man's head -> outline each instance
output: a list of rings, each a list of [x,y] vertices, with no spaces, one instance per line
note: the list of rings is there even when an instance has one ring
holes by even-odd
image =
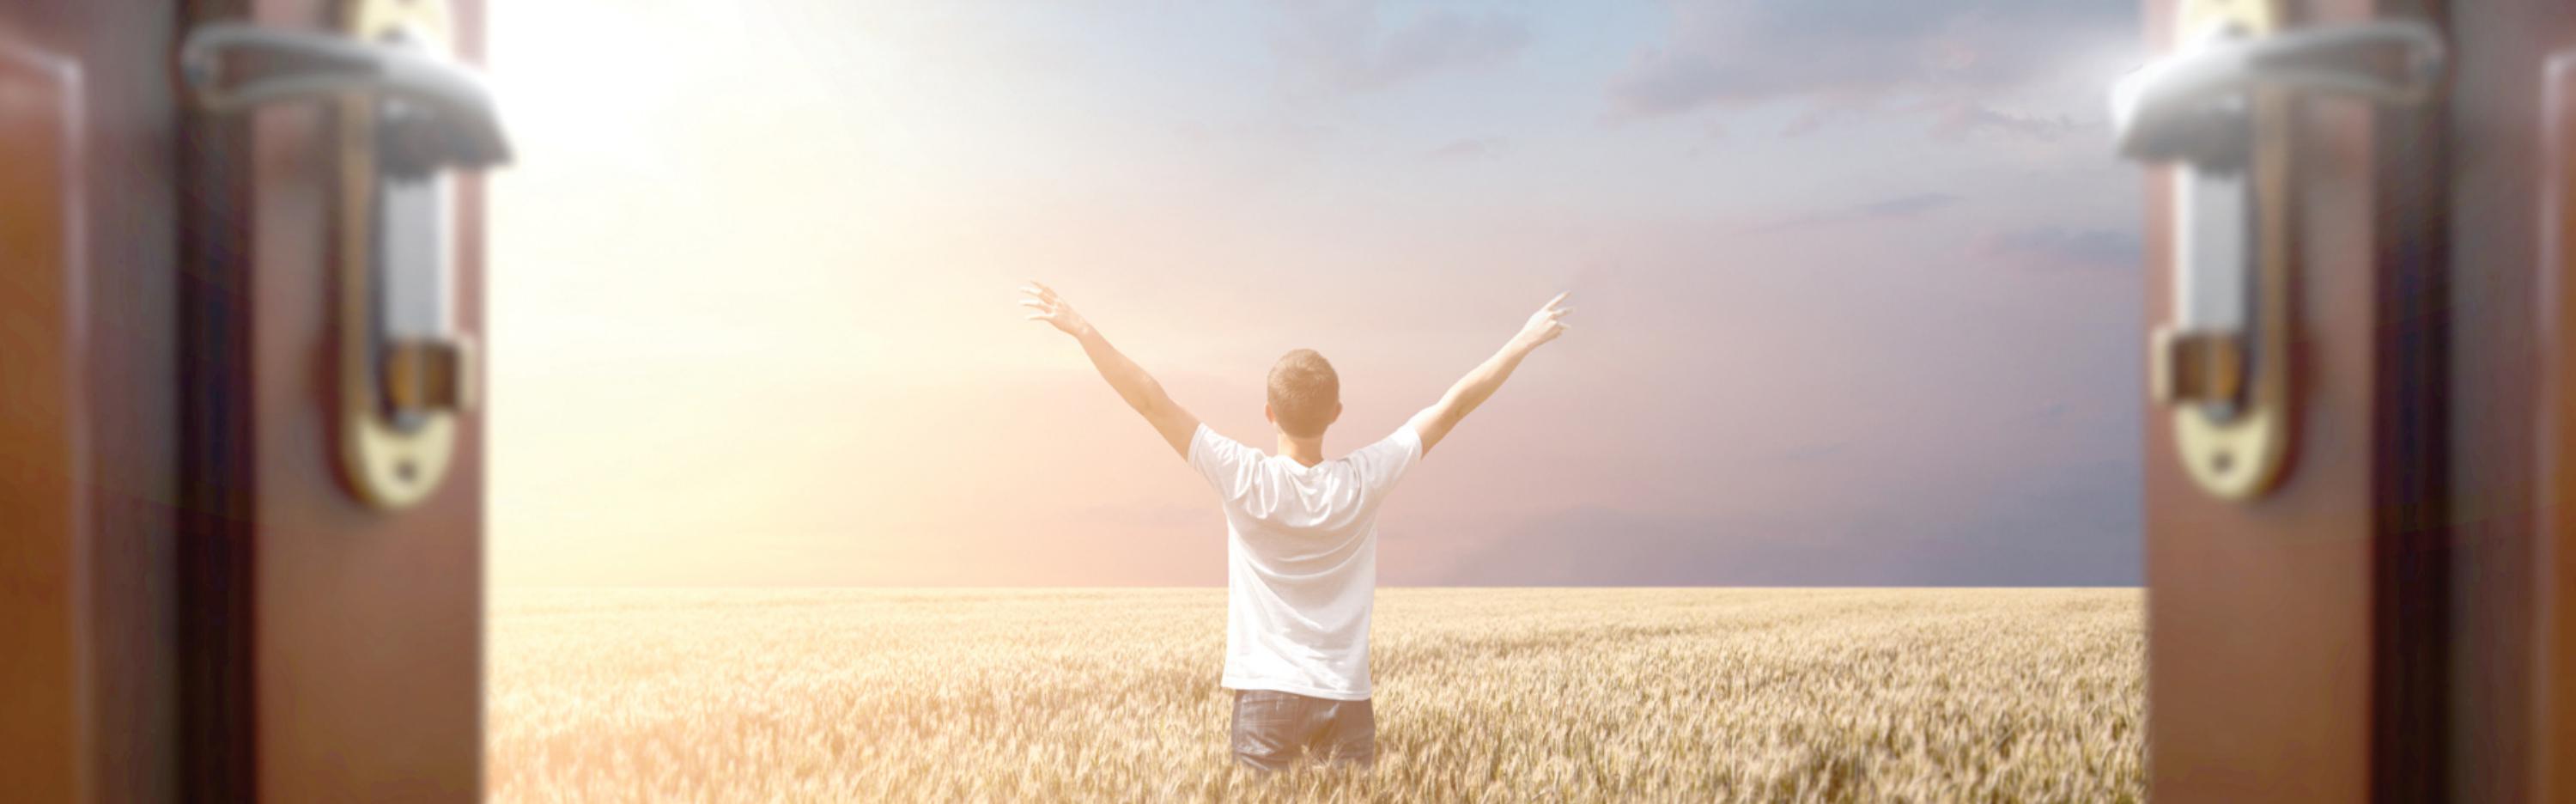
[[[1338,376],[1329,362],[1320,354],[1310,349],[1298,349],[1285,354],[1269,372],[1265,414],[1284,434],[1298,438],[1319,438],[1341,413]]]

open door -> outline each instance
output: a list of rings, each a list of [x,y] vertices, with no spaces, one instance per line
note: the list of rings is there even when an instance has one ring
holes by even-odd
[[[2532,691],[2553,686],[2534,653],[2537,600],[2566,593],[2568,577],[2535,574],[2533,449],[2540,364],[2532,347],[2539,245],[2552,230],[2542,216],[2541,83],[2549,50],[2576,44],[2576,16],[2561,4],[2149,0],[2148,37],[2166,66],[2225,50],[2237,77],[2165,84],[2171,99],[2224,83],[2238,105],[2160,143],[2123,142],[2165,164],[2152,181],[2147,243],[2158,399],[2145,430],[2151,796],[2170,801],[2558,801],[2576,792],[2538,782],[2569,755],[2546,756]],[[2260,419],[2277,428],[2272,441],[2216,438]],[[2242,151],[2208,146],[2210,130],[2225,130]],[[2266,383],[2277,383],[2277,403],[2261,401]],[[2242,275],[2212,266],[2242,259]]]
[[[471,800],[481,796],[482,424],[472,399],[481,316],[481,192],[470,171],[507,156],[470,69],[480,50],[481,3],[472,0],[33,0],[0,7],[0,234],[0,293],[10,382],[0,387],[0,435],[7,438],[5,606],[0,623],[0,689],[13,716],[0,720],[0,787],[11,800]]]
[[[452,254],[439,268],[453,271],[444,323],[465,339],[481,331],[481,193],[471,175],[454,178],[448,226],[391,220],[397,190],[369,181],[396,158],[363,125],[390,131],[394,123],[351,115],[378,102],[365,87],[346,100],[292,96],[264,103],[247,80],[228,88],[243,102],[226,109],[199,86],[191,182],[221,200],[193,209],[191,258],[206,283],[192,302],[213,326],[192,332],[188,414],[205,424],[190,435],[191,513],[181,565],[189,573],[182,634],[191,662],[186,699],[197,719],[189,737],[197,790],[280,800],[472,799],[480,795],[482,490],[480,417],[466,410],[420,426],[445,425],[444,456],[401,468],[416,487],[389,496],[358,452],[378,435],[380,385],[367,372],[389,372],[393,341],[375,319],[401,316],[405,239],[435,237],[445,242],[412,245]],[[192,36],[205,37],[216,26],[307,38],[275,44],[247,36],[236,43],[254,59],[314,38],[385,49],[400,30],[415,48],[448,50],[468,62],[479,55],[480,3],[252,1],[235,8],[191,8]]]
[[[2274,428],[2271,442],[2228,454],[2184,448],[2185,431],[2201,425],[2200,401],[2168,397],[2148,410],[2145,442],[2151,798],[2174,801],[2364,801],[2371,792],[2375,698],[2387,676],[2374,667],[2392,624],[2381,621],[2379,602],[2424,594],[2384,583],[2374,558],[2382,543],[2402,538],[2398,524],[2383,520],[2411,490],[2401,485],[2428,458],[2406,434],[2405,350],[2420,345],[2382,328],[2383,290],[2408,267],[2379,253],[2380,239],[2420,235],[2386,212],[2397,204],[2398,147],[2374,129],[2374,109],[2349,99],[2274,98],[2259,102],[2238,146],[2256,151],[2254,163],[2235,166],[2237,181],[2262,186],[2236,210],[2192,209],[2180,166],[2164,169],[2150,182],[2147,258],[2150,326],[2173,327],[2187,315],[2177,289],[2190,261],[2243,263],[2239,305],[2258,308],[2286,289],[2296,326],[2239,312],[2214,335],[2249,353],[2284,335],[2294,365],[2279,365],[2280,350],[2242,356],[2247,376],[2213,395],[2249,399],[2267,381],[2286,397],[2268,422],[2251,422],[2257,403],[2231,401],[2221,426]],[[2155,51],[2180,59],[2191,33],[2209,26],[2330,25],[2371,18],[2363,4],[2309,10],[2297,19],[2264,19],[2280,10],[2245,4],[2156,0],[2146,17]],[[2184,241],[2187,230],[2232,226],[2275,230],[2239,240],[2234,254],[2192,255],[2215,235]],[[2251,491],[2208,483],[2205,469],[2243,469],[2255,461],[2267,463]],[[2305,269],[2292,283],[2265,282],[2263,262],[2285,260]],[[2158,371],[2182,373],[2193,363],[2182,354],[2158,354],[2150,362]],[[2158,389],[2189,384],[2158,376]]]

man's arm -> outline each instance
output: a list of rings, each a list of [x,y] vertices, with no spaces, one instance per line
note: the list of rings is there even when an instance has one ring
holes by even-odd
[[[1200,423],[1199,419],[1173,401],[1158,382],[1142,368],[1110,344],[1068,303],[1049,287],[1034,282],[1021,289],[1028,296],[1019,303],[1034,310],[1026,319],[1044,321],[1077,339],[1100,374],[1128,405],[1149,421],[1168,444],[1186,460],[1189,455],[1190,443]]]
[[[1570,308],[1560,307],[1569,294],[1561,293],[1530,317],[1523,327],[1495,354],[1458,381],[1436,404],[1419,412],[1409,423],[1421,442],[1425,454],[1440,441],[1462,420],[1495,392],[1530,352],[1560,336],[1567,326],[1560,321]]]

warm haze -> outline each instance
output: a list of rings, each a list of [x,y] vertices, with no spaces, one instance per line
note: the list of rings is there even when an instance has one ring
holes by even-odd
[[[1582,328],[1467,424],[1383,514],[1385,584],[2138,584],[2140,285],[2136,170],[2107,156],[2099,88],[2141,56],[2130,2],[1585,4],[1135,3],[564,2],[494,6],[490,65],[519,113],[522,165],[493,179],[493,310],[492,572],[497,585],[1206,585],[1223,579],[1223,526],[1197,481],[1064,345],[1019,319],[1012,288],[1032,276],[1050,281],[1217,430],[1262,446],[1261,372],[1289,348],[1317,348],[1340,368],[1348,411],[1326,444],[1336,455],[1381,436],[1437,395],[1555,290],[1573,290]]]

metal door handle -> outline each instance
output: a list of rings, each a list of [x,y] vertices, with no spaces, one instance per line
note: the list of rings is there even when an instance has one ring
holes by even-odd
[[[2172,56],[2145,66],[2119,82],[2112,88],[2111,125],[2121,155],[2139,161],[2241,164],[2247,138],[2243,129],[2247,95],[2257,87],[2348,95],[2394,105],[2410,105],[2428,99],[2439,79],[2445,51],[2439,34],[2428,25],[2412,21],[2385,21],[2293,31],[2253,39],[2221,25],[2200,32],[2194,45]],[[2404,55],[2397,75],[2384,75],[2370,57],[2394,48]]]
[[[377,96],[396,106],[385,121],[384,170],[398,177],[411,178],[446,168],[477,170],[508,162],[511,151],[490,93],[477,73],[426,48],[402,42],[363,42],[336,35],[275,30],[235,23],[217,23],[194,29],[184,43],[180,55],[181,74],[202,109],[219,113],[240,111],[264,104],[336,99],[357,95]],[[266,67],[251,76],[232,76],[235,62],[259,62]]]
[[[2445,51],[2439,31],[2419,21],[2388,21],[2274,31],[2277,12],[2270,3],[2229,0],[2185,0],[2179,18],[2186,39],[2174,54],[2151,63],[2115,84],[2110,95],[2114,141],[2121,155],[2141,162],[2174,162],[2173,320],[2155,330],[2149,351],[2154,398],[2174,408],[2176,443],[2187,471],[2203,489],[2237,500],[2257,497],[2276,483],[2288,462],[2295,413],[2290,398],[2293,252],[2288,246],[2291,171],[2288,100],[2298,94],[2323,93],[2397,106],[2420,104],[2438,91]]]
[[[231,114],[271,104],[321,102],[337,105],[339,186],[336,261],[340,274],[339,339],[341,473],[355,495],[382,508],[415,504],[438,487],[452,458],[458,417],[474,406],[475,348],[456,323],[451,174],[506,164],[512,152],[491,95],[477,72],[445,56],[446,7],[442,0],[352,0],[345,34],[270,30],[237,23],[210,24],[191,31],[177,56],[180,75],[200,109]]]

